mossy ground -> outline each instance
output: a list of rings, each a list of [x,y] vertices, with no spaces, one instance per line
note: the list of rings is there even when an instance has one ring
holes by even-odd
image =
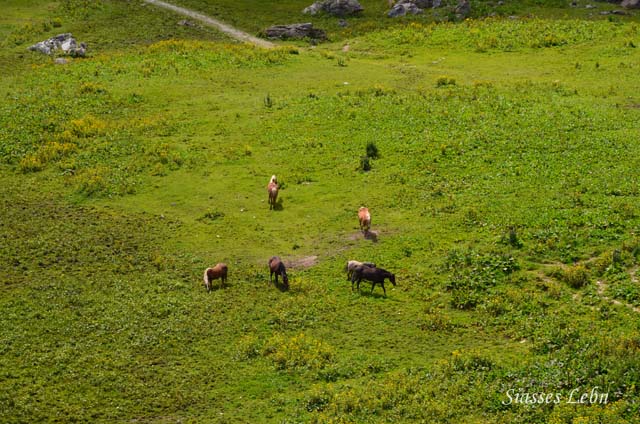
[[[0,291],[0,417],[7,422],[77,421],[222,422],[632,422],[638,417],[639,318],[631,306],[640,304],[637,276],[639,214],[636,75],[640,62],[636,17],[590,20],[585,9],[504,2],[521,15],[533,11],[538,17],[435,23],[432,15],[394,22],[376,14],[376,3],[344,33],[333,19],[320,17],[318,22],[336,25],[331,42],[312,48],[299,42],[270,51],[235,44],[207,28],[176,25],[183,18],[134,2],[11,2],[0,24],[3,37],[0,88]],[[352,292],[343,268],[347,259],[371,260],[397,274],[398,287],[387,284],[388,295]],[[68,31],[90,44],[90,56],[60,66],[25,49],[45,37]],[[530,393],[559,393],[565,401],[574,388],[585,393],[595,387],[609,394],[609,405],[506,405],[508,389]],[[229,20],[249,32],[298,13],[307,4],[288,2],[255,17],[229,10]],[[267,259],[275,254],[290,262],[290,291],[282,293],[268,283]],[[230,266],[229,286],[207,294],[201,282],[203,269],[223,260]],[[358,231],[357,208],[369,206],[378,240],[365,239]],[[278,210],[268,211],[266,184],[273,173],[282,184]],[[360,170],[360,160],[372,142],[380,151],[369,172]]]

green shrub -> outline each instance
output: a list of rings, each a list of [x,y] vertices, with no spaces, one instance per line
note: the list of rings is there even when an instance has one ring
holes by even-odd
[[[588,282],[589,278],[589,274],[585,267],[581,265],[577,265],[566,269],[563,273],[563,279],[570,287],[575,288],[580,288],[585,286]]]
[[[379,152],[377,147],[374,142],[369,142],[366,147],[366,156],[367,156],[372,159],[377,159],[379,156]]]
[[[456,81],[454,78],[446,76],[441,76],[436,79],[436,87],[452,86],[456,85]]]

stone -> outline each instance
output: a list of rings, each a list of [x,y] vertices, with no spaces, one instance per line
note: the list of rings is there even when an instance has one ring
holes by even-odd
[[[625,8],[630,9],[640,9],[640,0],[623,0],[620,5]]]
[[[354,15],[364,10],[364,9],[357,0],[321,0],[314,3],[303,10],[304,14],[314,15],[322,11],[333,16],[341,17]]]
[[[423,13],[423,9],[419,8],[417,5],[412,2],[408,1],[401,1],[401,2],[394,5],[390,11],[388,12],[387,16],[393,18],[407,15],[408,14],[418,14]]]
[[[265,35],[271,39],[297,39],[308,38],[316,40],[322,40],[326,39],[326,35],[325,30],[314,28],[312,23],[295,23],[297,24],[281,25],[275,25],[265,30]]]
[[[469,0],[459,0],[457,7],[455,8],[455,12],[456,16],[460,19],[464,19],[469,15],[471,10],[471,6]]]
[[[49,55],[53,54],[58,51],[63,52],[61,53],[75,57],[84,57],[86,54],[87,45],[83,43],[78,44],[76,40],[71,33],[63,33],[65,34],[60,34],[47,40],[39,42],[29,47],[29,50],[36,51]]]

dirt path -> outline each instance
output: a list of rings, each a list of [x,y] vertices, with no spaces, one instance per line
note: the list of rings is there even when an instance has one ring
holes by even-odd
[[[171,10],[177,13],[197,20],[207,25],[215,28],[237,40],[244,42],[253,44],[260,47],[267,48],[274,48],[276,45],[268,41],[252,36],[249,34],[239,30],[220,21],[192,10],[181,7],[159,0],[143,0],[145,3]]]

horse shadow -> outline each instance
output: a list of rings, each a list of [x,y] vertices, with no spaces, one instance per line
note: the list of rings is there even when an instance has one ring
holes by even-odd
[[[364,233],[364,237],[366,240],[370,240],[374,243],[377,243],[378,241],[378,233],[375,231],[365,230]]]
[[[273,285],[281,292],[285,292],[289,291],[289,285],[287,284],[285,284],[281,281],[275,282],[274,280]]]
[[[283,208],[282,199],[278,199],[273,207],[272,211],[273,210],[277,211],[281,211],[285,208]]]
[[[381,300],[393,302],[400,302],[399,300],[384,294],[383,292],[378,292],[377,290],[373,292],[371,292],[369,288],[365,290],[361,290],[359,293],[356,291],[360,296],[365,297],[371,298],[377,300]]]
[[[208,292],[212,292],[225,289],[229,287],[229,284],[227,283],[223,284],[225,285],[220,285],[218,284],[212,285],[209,291]],[[205,291],[207,292],[206,287],[205,286]]]

